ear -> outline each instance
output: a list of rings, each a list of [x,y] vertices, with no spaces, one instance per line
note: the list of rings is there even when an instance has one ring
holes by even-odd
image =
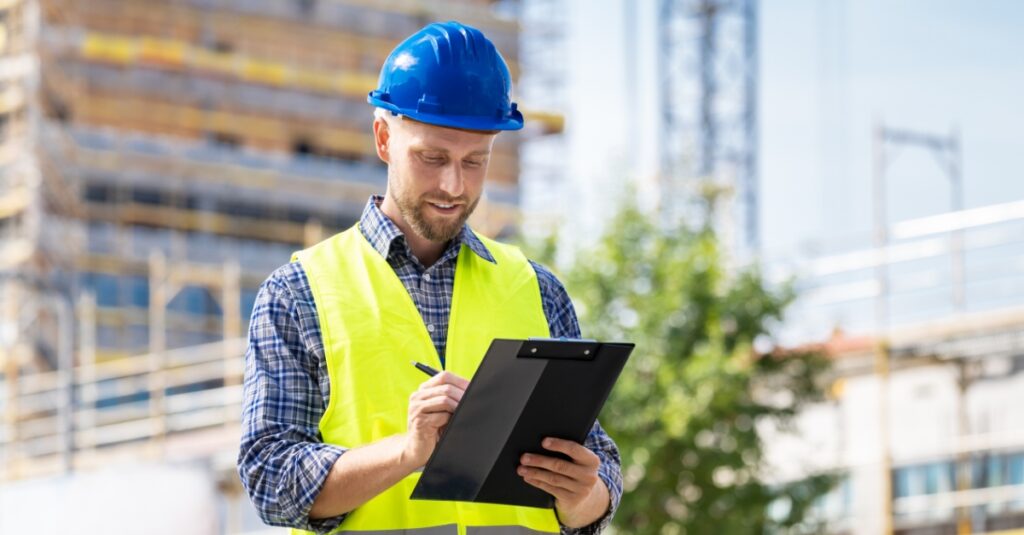
[[[390,133],[388,121],[382,118],[378,117],[374,119],[373,127],[375,148],[378,156],[384,163],[389,163],[389,149]]]

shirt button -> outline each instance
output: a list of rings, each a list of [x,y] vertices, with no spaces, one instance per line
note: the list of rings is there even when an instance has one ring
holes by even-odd
[[[431,277],[429,273],[425,273],[423,276],[423,279],[428,282],[431,280]]]
[[[433,333],[435,330],[435,328],[433,324],[428,324],[427,327],[428,332]]]

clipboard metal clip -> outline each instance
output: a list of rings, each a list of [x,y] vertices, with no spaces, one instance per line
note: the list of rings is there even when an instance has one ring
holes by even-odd
[[[526,358],[572,360],[593,360],[601,344],[595,340],[585,339],[550,338],[528,338],[521,346],[516,358]]]

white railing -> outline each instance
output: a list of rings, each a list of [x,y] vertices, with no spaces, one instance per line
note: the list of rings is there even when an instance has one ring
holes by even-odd
[[[894,223],[887,231],[892,240],[884,246],[818,256],[795,254],[789,257],[767,257],[765,263],[769,276],[777,282],[793,276],[800,296],[788,316],[783,338],[792,343],[824,339],[835,327],[854,333],[866,334],[983,312],[1024,307],[1024,199]]]
[[[219,427],[230,433],[237,433],[241,411],[245,342],[242,338],[226,341],[74,367],[70,393],[62,383],[59,371],[24,375],[11,380],[0,377],[0,414],[6,414],[0,433],[0,480],[19,477],[25,466],[64,456],[73,467],[78,455],[137,441],[148,447],[168,437]],[[70,401],[71,421],[60,418]]]

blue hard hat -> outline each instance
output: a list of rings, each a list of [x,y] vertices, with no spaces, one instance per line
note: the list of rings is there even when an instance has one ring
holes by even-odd
[[[370,92],[367,101],[373,105],[424,123],[473,130],[517,130],[523,127],[523,117],[510,97],[511,77],[507,65],[491,41],[475,28],[453,21],[430,24],[400,43],[389,55],[381,70],[377,89]]]

